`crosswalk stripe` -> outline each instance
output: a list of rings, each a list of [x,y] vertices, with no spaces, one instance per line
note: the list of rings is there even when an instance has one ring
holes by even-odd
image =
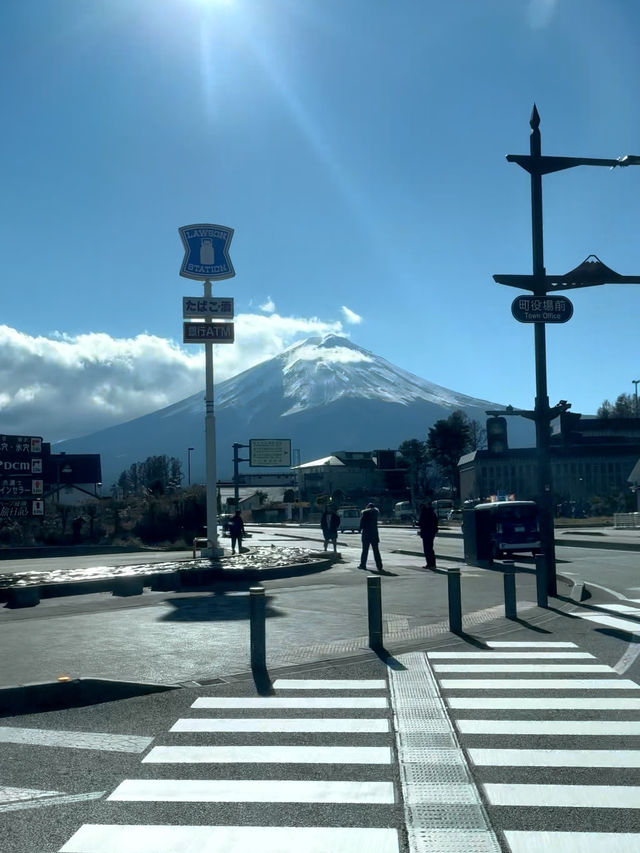
[[[386,718],[371,719],[365,718],[255,718],[226,719],[218,718],[181,718],[171,727],[170,732],[249,732],[272,733],[314,732],[373,733],[385,733],[389,731],[389,724]]]
[[[614,603],[609,604],[598,604],[597,606],[602,609],[622,613],[636,614],[640,616],[640,609],[636,606]]]
[[[506,678],[496,679],[458,679],[443,679],[440,683],[443,690],[530,690],[565,690],[569,691],[614,690],[638,690],[640,686],[631,680],[621,679],[521,679],[515,680]]]
[[[174,780],[168,779],[146,780],[129,779],[122,782],[110,796],[108,800],[125,801],[179,802],[254,802],[311,803],[392,804],[394,800],[394,786],[392,782],[321,781],[303,780],[199,780]]]
[[[383,679],[350,680],[344,679],[277,679],[272,686],[276,690],[386,690],[386,681]]]
[[[289,763],[304,764],[391,764],[391,751],[389,747],[308,746],[254,745],[250,746],[156,746],[142,759],[143,763],[264,763],[285,764]]]
[[[582,720],[533,720],[489,719],[483,720],[463,719],[458,721],[458,727],[463,734],[539,735],[545,736],[560,735],[625,736],[640,736],[640,721]]]
[[[256,849],[263,853],[328,853],[398,853],[399,847],[397,829],[361,827],[288,827],[266,826],[202,826],[85,824],[61,849],[60,853],[147,853],[174,853],[192,851],[199,853],[243,853]]]
[[[505,837],[512,853],[577,853],[636,853],[640,848],[640,834],[633,833],[561,832],[513,830],[504,832]]]
[[[615,670],[607,665],[601,664],[547,664],[543,663],[531,664],[477,664],[473,663],[463,664],[448,664],[434,664],[434,671],[439,672],[482,673],[486,672],[505,673],[598,673],[615,673]]]
[[[352,696],[337,697],[333,696],[324,697],[304,696],[298,697],[202,697],[195,700],[191,707],[197,709],[241,709],[245,710],[258,709],[381,709],[388,708],[388,699],[384,697],[364,696],[360,697]]]
[[[154,738],[142,736],[78,731],[41,729],[0,726],[0,742],[50,747],[141,753],[149,746]]]
[[[621,630],[632,634],[636,634],[640,633],[640,623],[617,617],[606,614],[595,613],[587,614],[580,613],[575,615],[582,619],[599,623],[615,629]]]
[[[510,651],[497,651],[463,652],[428,652],[427,656],[430,660],[445,659],[489,659],[493,660],[510,659],[569,659],[573,660],[578,659],[594,659],[594,656],[590,653],[578,651]]]
[[[486,645],[492,648],[514,648],[519,647],[523,648],[527,647],[546,648],[578,648],[576,643],[565,641],[488,641]]]
[[[489,803],[495,806],[520,806],[529,807],[627,809],[640,808],[640,786],[609,785],[567,785],[545,784],[507,784],[485,783],[483,787]]]
[[[640,698],[630,697],[550,697],[546,696],[530,697],[452,697],[447,698],[448,705],[453,709],[488,710],[609,710],[613,711],[626,710],[640,710]]]
[[[470,748],[468,753],[473,763],[478,766],[505,767],[509,766],[520,767],[577,767],[640,768],[640,750],[613,750],[593,749],[589,750],[547,749],[512,749]]]

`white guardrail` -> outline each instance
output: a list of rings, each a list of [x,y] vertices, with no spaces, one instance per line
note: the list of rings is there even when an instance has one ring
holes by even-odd
[[[614,514],[614,527],[620,529],[640,529],[640,512],[635,512],[633,513],[620,513]]]

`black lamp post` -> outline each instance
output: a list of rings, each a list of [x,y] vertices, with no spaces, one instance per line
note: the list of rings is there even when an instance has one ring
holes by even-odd
[[[188,454],[188,485],[192,484],[191,483],[191,454],[194,449],[193,447],[189,447],[187,450]]]
[[[640,283],[640,277],[622,276],[605,265],[596,256],[591,256],[569,273],[559,276],[547,276],[544,264],[542,204],[542,175],[583,165],[615,167],[619,166],[640,165],[640,157],[632,155],[608,159],[543,156],[541,152],[540,117],[535,103],[530,120],[530,155],[507,155],[507,161],[517,163],[531,175],[531,202],[533,275],[493,275],[494,280],[498,283],[530,290],[538,300],[545,300],[548,293],[609,283]],[[521,414],[534,420],[536,429],[538,503],[540,512],[541,544],[546,561],[547,591],[551,596],[557,593],[554,540],[553,507],[550,455],[550,423],[560,412],[568,410],[569,404],[563,401],[553,408],[549,406],[547,387],[545,320],[532,320],[534,327],[536,386],[535,408],[532,412],[511,410],[505,414]]]

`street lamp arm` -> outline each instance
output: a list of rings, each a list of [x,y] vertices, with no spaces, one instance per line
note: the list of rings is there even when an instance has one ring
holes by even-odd
[[[542,175],[564,170],[583,165],[592,166],[606,166],[612,168],[619,166],[640,165],[640,158],[633,155],[626,155],[622,157],[612,159],[564,157],[541,155],[542,156],[508,154],[506,158],[508,162],[514,162],[530,173]]]

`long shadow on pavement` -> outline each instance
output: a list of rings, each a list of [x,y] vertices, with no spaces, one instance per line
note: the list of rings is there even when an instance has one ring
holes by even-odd
[[[194,622],[248,620],[250,616],[250,609],[248,589],[246,594],[227,594],[227,591],[213,591],[206,594],[181,598],[172,598],[166,599],[166,603],[172,607],[171,611],[161,617],[161,621]],[[265,600],[265,618],[281,617],[285,613],[273,606],[270,602],[270,596],[266,595]]]

